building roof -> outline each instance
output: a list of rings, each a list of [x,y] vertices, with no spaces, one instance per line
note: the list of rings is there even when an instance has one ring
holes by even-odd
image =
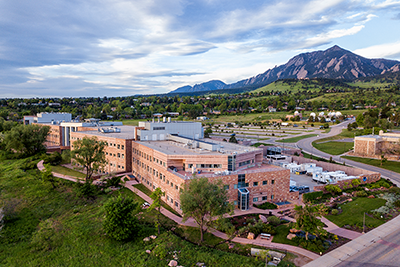
[[[109,138],[126,139],[124,140],[131,139],[135,139],[134,135],[136,126],[119,126],[117,127],[99,127],[97,131],[85,131],[71,132],[71,134],[76,133],[80,133],[92,136],[105,137]],[[107,129],[120,129],[120,132],[102,132],[98,131],[102,128]]]
[[[218,150],[214,151],[209,150],[200,148],[192,148],[184,143],[173,141],[138,141],[139,144],[146,146],[150,148],[168,155],[230,155],[234,155],[247,153],[251,152],[258,151],[262,152],[262,149],[260,149],[253,147],[244,146],[232,143],[224,142],[213,140],[211,142],[208,138],[206,141],[203,139],[195,139],[192,141],[203,142],[209,144],[213,144],[218,146]]]

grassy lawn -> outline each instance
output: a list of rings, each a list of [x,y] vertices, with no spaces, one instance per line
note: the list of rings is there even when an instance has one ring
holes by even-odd
[[[59,173],[61,174],[70,176],[78,178],[83,179],[85,178],[85,174],[82,173],[78,171],[64,167],[65,166],[56,165],[58,166],[51,166],[53,172]]]
[[[310,135],[306,135],[290,138],[281,140],[277,140],[276,142],[289,143],[295,143],[303,139],[311,137],[317,136],[317,134],[308,134]]]
[[[352,142],[337,142],[333,141],[329,142],[317,143],[320,141],[316,141],[311,144],[315,147],[315,148],[326,153],[333,155],[339,155],[349,151],[353,149],[354,143]]]
[[[327,215],[326,218],[340,227],[342,227],[345,225],[357,225],[362,227],[363,223],[363,215],[365,211],[367,213],[382,206],[386,203],[386,200],[381,199],[377,198],[369,199],[371,198],[357,198],[353,201],[340,205],[340,206],[343,211],[340,215]],[[365,218],[365,225],[367,226],[378,227],[386,221],[370,217],[366,215]]]
[[[149,196],[151,195],[152,191],[142,184],[136,184],[138,185],[133,185],[133,186],[144,193]],[[182,217],[181,215],[172,208],[166,203],[163,200],[162,203],[161,201],[163,207],[176,215],[180,217]]]
[[[295,246],[299,245],[297,243],[297,242],[287,239],[287,235],[289,234],[289,230],[291,229],[288,224],[284,224],[286,225],[280,225],[276,227],[276,236],[275,234],[272,240],[273,243],[278,243],[287,244]]]
[[[345,158],[354,161],[370,165],[385,169],[399,173],[400,173],[400,164],[399,162],[391,161],[387,161],[382,164],[382,167],[381,165],[381,161],[376,159],[365,158],[348,156],[344,156],[341,158]]]
[[[104,212],[103,206],[106,201],[120,194],[125,197],[129,196],[143,202],[139,197],[128,189],[124,189],[108,194],[100,194],[91,199],[78,198],[75,193],[75,183],[60,179],[58,186],[54,191],[49,184],[43,183],[37,170],[22,170],[24,160],[2,160],[0,164],[0,204],[12,202],[16,205],[11,209],[13,216],[8,218],[1,232],[0,243],[0,266],[147,266],[151,267],[166,266],[173,257],[173,251],[179,251],[179,264],[185,266],[194,266],[198,262],[204,262],[206,266],[265,266],[265,261],[228,252],[195,245],[163,229],[162,233],[155,240],[148,242],[142,242],[144,237],[157,233],[154,223],[156,213],[154,211],[141,214],[139,219],[140,229],[131,239],[123,242],[110,239],[103,230]],[[164,225],[168,227],[177,226],[170,220],[162,215]],[[150,250],[155,253],[148,254],[145,250]],[[47,223],[45,228],[43,222]]]

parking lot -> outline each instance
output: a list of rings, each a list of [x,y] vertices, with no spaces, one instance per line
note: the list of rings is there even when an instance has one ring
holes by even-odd
[[[296,182],[296,186],[307,186],[310,188],[310,192],[312,192],[314,186],[318,185],[318,183],[312,180],[312,176],[308,176],[304,174],[305,175],[297,175],[293,173],[290,173],[290,180]]]

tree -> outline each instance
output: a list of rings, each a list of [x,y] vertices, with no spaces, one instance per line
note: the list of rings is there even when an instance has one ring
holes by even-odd
[[[4,137],[4,141],[7,150],[13,150],[19,153],[29,156],[46,151],[46,147],[44,146],[44,142],[45,142],[51,128],[47,126],[35,125],[34,124],[28,125],[23,125],[21,124],[14,127],[9,131],[5,133]]]
[[[104,222],[103,227],[107,235],[117,240],[125,240],[131,237],[133,233],[137,230],[138,221],[134,214],[138,207],[138,203],[131,198],[127,197],[123,198],[121,194],[117,198],[113,198],[108,200],[104,205],[104,207],[106,214]]]
[[[161,188],[158,187],[151,193],[150,198],[152,198],[153,202],[147,210],[147,211],[151,211],[155,209],[158,211],[157,214],[157,216],[155,224],[158,230],[158,234],[160,234],[160,217],[161,211],[160,211],[162,204],[161,206],[162,201],[161,199],[164,195],[165,197],[165,192],[162,191]]]
[[[47,182],[51,183],[53,189],[56,188],[56,182],[57,182],[55,178],[52,173],[52,170],[50,164],[46,164],[44,165],[45,169],[44,169],[41,174],[42,180],[43,182]]]
[[[341,189],[338,185],[334,185],[330,184],[331,185],[327,185],[325,186],[325,190],[326,190],[334,195],[337,193],[338,194],[339,194],[343,191]]]
[[[323,229],[324,225],[318,217],[325,215],[327,212],[327,208],[321,204],[314,206],[306,204],[305,206],[295,206],[296,228],[302,230],[306,233],[306,240],[308,240],[308,234],[310,233],[318,235],[323,235],[327,232]]]
[[[198,178],[195,176],[184,185],[184,189],[180,194],[181,207],[182,209],[184,222],[188,220],[191,216],[199,226],[201,234],[200,243],[202,243],[204,234],[208,229],[208,228],[213,226],[219,216],[220,220],[225,213],[231,213],[233,210],[233,206],[228,201],[227,191],[223,187],[221,179],[216,182],[210,182],[206,177]]]
[[[106,142],[99,141],[94,137],[90,138],[88,137],[84,137],[81,139],[77,140],[73,143],[72,158],[86,170],[85,182],[90,181],[94,171],[104,167],[107,162],[106,160],[104,151],[106,146]]]
[[[231,136],[229,140],[230,143],[238,143],[238,142],[234,134],[232,135]]]

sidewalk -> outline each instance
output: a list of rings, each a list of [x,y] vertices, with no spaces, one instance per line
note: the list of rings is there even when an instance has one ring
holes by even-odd
[[[313,261],[304,266],[311,267],[318,267],[322,266],[327,267],[332,267],[340,264],[347,259],[360,252],[361,252],[376,243],[380,243],[382,239],[391,234],[400,230],[400,216],[398,216],[386,223],[374,229],[347,243],[336,249]],[[388,253],[396,252],[393,247],[389,247]],[[393,266],[397,266],[398,262],[395,262]]]

